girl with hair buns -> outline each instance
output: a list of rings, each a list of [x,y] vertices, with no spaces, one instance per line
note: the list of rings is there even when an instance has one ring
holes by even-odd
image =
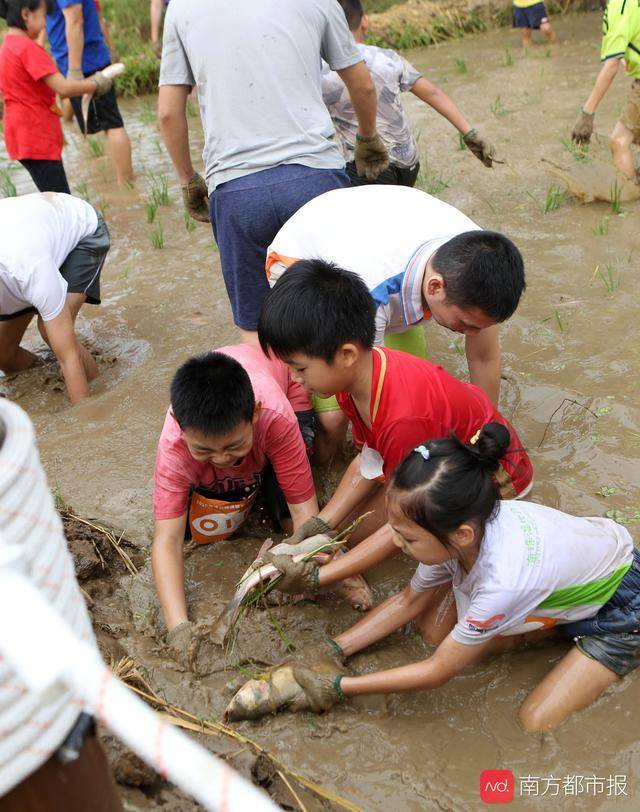
[[[640,557],[627,530],[608,518],[578,518],[548,507],[523,501],[500,501],[494,474],[509,445],[509,431],[502,425],[490,422],[466,445],[454,437],[426,442],[411,452],[395,470],[387,496],[388,517],[399,548],[420,563],[409,585],[332,641],[304,652],[304,658],[293,663],[293,675],[306,696],[305,706],[317,711],[325,710],[337,702],[356,695],[415,691],[436,688],[488,655],[507,651],[522,643],[560,632],[573,643],[570,650],[524,701],[519,714],[522,725],[529,731],[550,730],[590,702],[640,664]],[[438,646],[432,655],[419,662],[361,676],[350,676],[343,665],[346,658],[391,634],[413,620],[426,642]],[[446,602],[452,588],[455,599]]]

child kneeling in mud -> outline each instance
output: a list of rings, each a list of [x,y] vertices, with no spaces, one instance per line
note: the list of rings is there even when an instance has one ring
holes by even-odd
[[[171,384],[171,402],[159,441],[155,470],[154,507],[155,529],[151,555],[154,577],[168,632],[167,643],[175,659],[198,672],[206,669],[213,645],[188,620],[184,586],[183,547],[186,532],[199,544],[224,540],[243,525],[260,487],[268,491],[267,503],[278,522],[289,514],[295,531],[319,509],[305,443],[313,441],[313,418],[307,394],[290,379],[286,365],[273,358],[267,358],[255,344],[231,346],[189,360],[178,369]]]
[[[495,473],[509,445],[509,432],[502,424],[486,424],[475,442],[465,444],[453,437],[425,442],[412,451],[395,471],[387,497],[388,516],[397,546],[420,563],[407,588],[385,601],[356,625],[287,666],[298,686],[297,707],[323,711],[351,696],[435,689],[481,659],[558,632],[573,640],[573,647],[529,695],[519,710],[520,723],[529,731],[550,730],[587,705],[640,664],[640,556],[627,529],[606,518],[578,518],[536,503],[500,501]],[[343,666],[346,658],[384,638],[414,620],[424,640],[438,648],[423,661],[361,676],[351,676]],[[456,600],[446,605],[451,589]]]

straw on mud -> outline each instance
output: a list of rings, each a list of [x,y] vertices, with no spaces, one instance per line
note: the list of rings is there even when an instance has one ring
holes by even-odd
[[[306,808],[301,800],[282,771],[278,769],[278,774],[289,790],[302,811],[303,812],[307,812]]]
[[[69,511],[63,511],[63,518],[69,518],[79,522],[103,535],[114,548],[122,560],[126,568],[131,575],[138,575],[138,569],[127,554],[120,545],[124,532],[118,540],[113,533],[103,526],[96,524]],[[105,565],[104,559],[95,544],[94,546],[103,566]]]
[[[321,798],[331,802],[350,812],[364,812],[361,808],[289,768],[279,759],[256,742],[222,723],[202,719],[160,697],[154,690],[142,674],[131,657],[125,657],[116,663],[112,663],[112,672],[133,691],[154,707],[162,709],[159,714],[165,721],[178,727],[206,735],[222,735],[248,746],[271,762],[278,773],[284,772],[291,778]],[[297,798],[302,809],[305,809]]]

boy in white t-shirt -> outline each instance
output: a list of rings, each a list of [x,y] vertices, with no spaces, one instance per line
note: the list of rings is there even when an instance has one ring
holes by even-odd
[[[409,91],[449,121],[461,134],[467,147],[485,166],[491,167],[495,159],[495,148],[474,129],[454,101],[436,85],[424,77],[415,67],[393,50],[365,44],[368,22],[361,0],[338,0],[344,11],[349,28],[371,75],[377,92],[377,130],[389,152],[390,164],[374,181],[358,175],[354,160],[358,123],[348,91],[340,76],[327,65],[323,65],[322,84],[323,98],[330,114],[347,161],[346,170],[353,186],[372,183],[414,186],[420,169],[420,151],[405,116],[401,100],[401,93]]]
[[[19,345],[34,315],[38,315],[38,327],[42,337],[53,351],[61,367],[70,400],[74,404],[89,396],[89,382],[98,375],[95,362],[89,351],[79,343],[75,331],[75,320],[83,303],[100,304],[100,273],[110,245],[108,229],[101,216],[84,200],[60,193],[40,193],[0,200],[0,370],[7,374],[25,370],[38,362],[38,357]]]

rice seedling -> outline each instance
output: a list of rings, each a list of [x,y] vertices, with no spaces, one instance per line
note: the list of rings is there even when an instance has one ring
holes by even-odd
[[[554,309],[554,313],[555,319],[561,332],[565,332],[565,328],[561,319],[558,309],[556,309],[558,308]]]
[[[550,58],[552,55],[552,50],[550,46],[547,46],[545,52],[545,58]]]
[[[547,214],[558,209],[566,199],[567,195],[567,191],[559,188],[559,187],[551,186],[547,191],[543,207],[543,213]]]
[[[147,176],[149,180],[149,191],[148,202],[158,207],[163,206],[168,206],[170,202],[168,188],[168,179],[166,175],[149,172]]]
[[[76,193],[86,201],[90,203],[90,199],[88,187],[86,181],[81,181],[75,188]]]
[[[622,188],[616,178],[613,182],[611,189],[611,207],[612,213],[616,215],[620,215],[622,211],[621,200]]]
[[[588,145],[578,144],[568,137],[560,139],[562,144],[569,153],[575,160],[584,162],[589,160]]]
[[[511,113],[512,111],[504,107],[504,104],[501,98],[501,95],[498,95],[490,105],[490,110],[492,114],[499,118],[503,117]]]
[[[92,153],[94,157],[100,157],[104,156],[105,152],[105,148],[102,140],[94,136],[90,136],[87,138],[87,142]]]
[[[0,189],[4,197],[13,197],[17,196],[17,190],[8,169],[0,170]]]
[[[607,262],[604,271],[598,266],[596,267],[596,271],[603,283],[608,294],[613,295],[620,285],[619,274],[615,272],[612,263]]]
[[[595,235],[604,236],[608,234],[609,230],[609,222],[610,218],[606,215],[596,226],[593,230]]]
[[[140,108],[140,118],[142,123],[149,126],[156,124],[156,111],[149,102],[145,100],[142,104]]]
[[[458,149],[462,151],[466,149],[466,145],[464,141],[464,135],[458,131],[457,136]]]
[[[464,58],[456,58],[455,61],[457,71],[462,75],[466,75],[468,72],[467,64]]]
[[[160,250],[164,248],[164,235],[162,225],[158,223],[158,227],[150,232],[149,237],[150,242],[153,248]]]
[[[508,46],[505,50],[505,54],[504,65],[506,67],[510,67],[514,64],[511,50]]]
[[[426,160],[418,173],[417,185],[426,192],[436,197],[442,191],[450,186],[450,178],[446,178],[440,173],[435,173],[431,171],[428,163]]]
[[[186,103],[186,113],[188,117],[193,118],[197,116],[197,111],[196,107],[193,102],[189,97]]]
[[[154,221],[157,210],[157,206],[152,202],[147,202],[146,207],[146,211],[147,223],[151,225]]]
[[[189,234],[196,229],[196,224],[194,220],[190,216],[186,209],[183,213],[183,217],[184,221],[185,229]]]

